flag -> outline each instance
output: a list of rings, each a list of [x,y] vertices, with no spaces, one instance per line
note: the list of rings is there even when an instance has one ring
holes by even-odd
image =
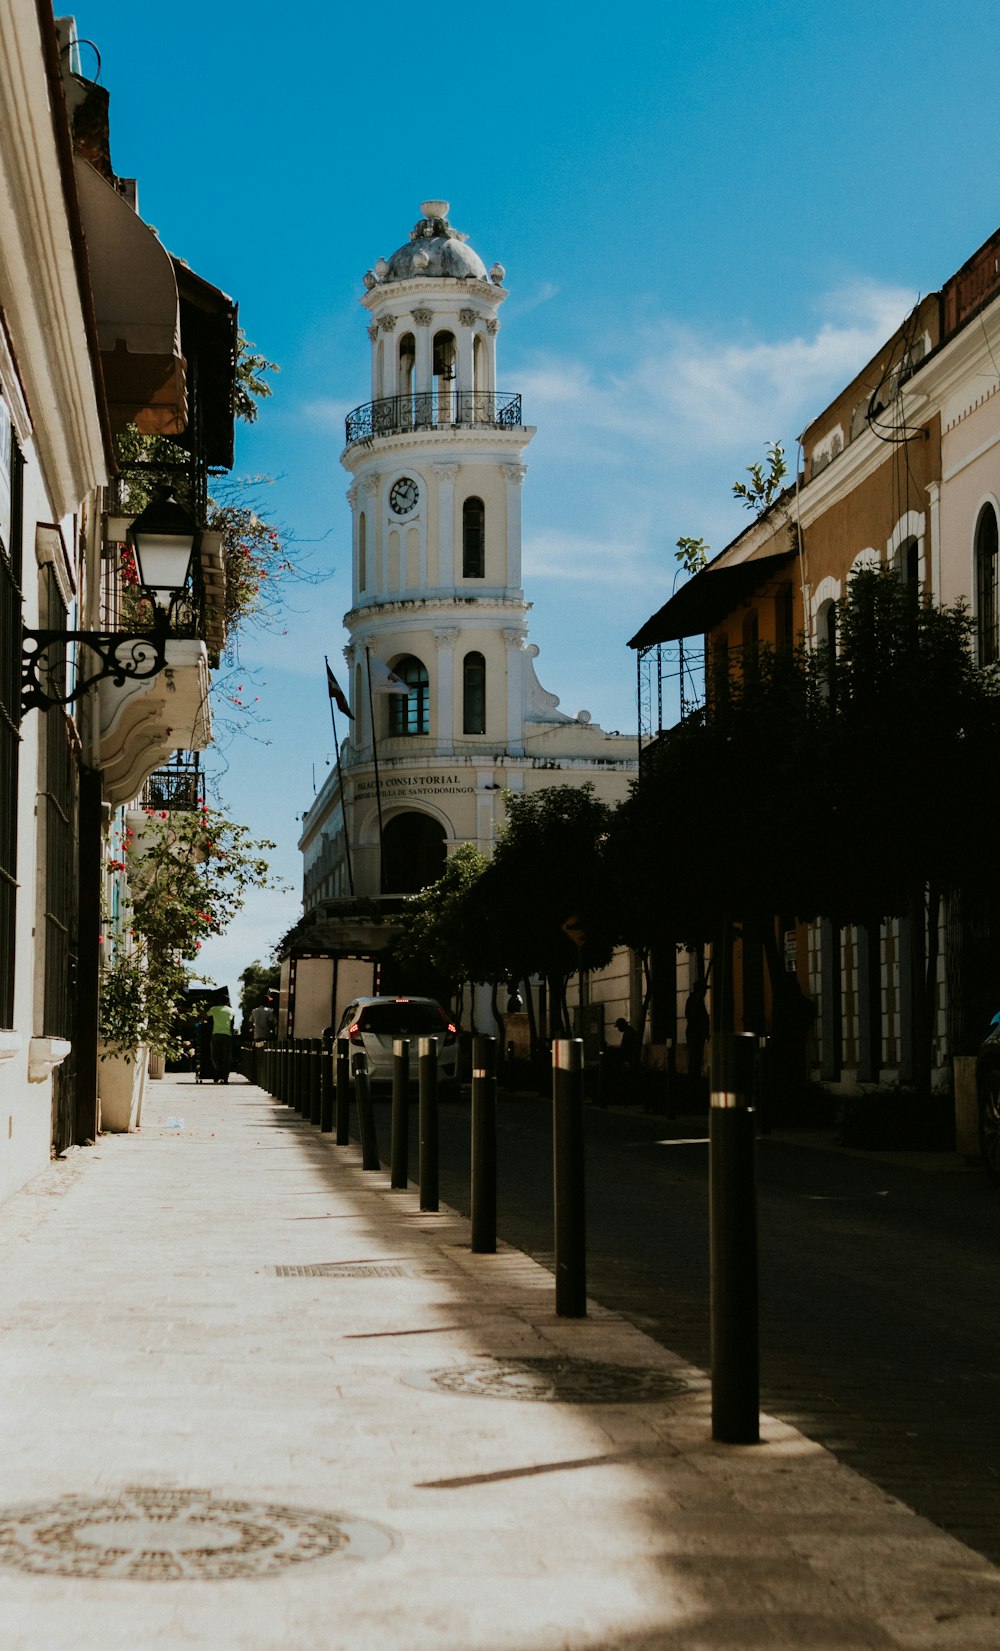
[[[384,662],[368,654],[369,677],[372,693],[409,694],[409,688]]]
[[[353,720],[353,715],[346,697],[339,685],[327,662],[326,669],[329,697],[345,715]]]

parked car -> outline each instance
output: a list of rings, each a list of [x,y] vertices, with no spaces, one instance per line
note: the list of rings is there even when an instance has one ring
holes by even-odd
[[[459,1082],[459,1051],[458,1030],[437,1000],[419,997],[359,997],[346,1007],[337,1030],[337,1037],[347,1034],[352,1052],[365,1052],[372,1089],[392,1086],[395,1039],[410,1039],[409,1067],[411,1079],[416,1079],[418,1070],[419,1039],[431,1036],[438,1038],[438,1091],[457,1093]]]
[[[994,1023],[980,1048],[977,1060],[977,1087],[979,1118],[979,1135],[980,1149],[987,1174],[995,1182],[1000,1184],[1000,1023]]]

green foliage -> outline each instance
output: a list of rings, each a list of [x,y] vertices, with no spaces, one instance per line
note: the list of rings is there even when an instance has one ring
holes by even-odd
[[[738,480],[732,487],[733,496],[742,501],[746,508],[758,516],[768,510],[780,492],[788,472],[782,445],[776,441],[766,444],[766,464],[759,461],[745,467],[751,480],[747,483]]]
[[[129,880],[128,940],[122,932],[105,940],[108,953],[101,979],[101,1037],[116,1052],[130,1052],[143,1044],[171,1056],[179,1053],[176,1004],[192,973],[186,965],[195,960],[205,937],[223,933],[252,890],[276,887],[265,853],[275,845],[252,839],[246,827],[234,823],[218,810],[204,809],[193,812],[147,811],[141,832],[126,832],[125,862]]]
[[[421,971],[428,971],[452,982],[490,979],[488,967],[482,972],[485,949],[478,947],[467,917],[470,892],[489,864],[486,859],[472,844],[462,844],[450,856],[440,879],[409,899],[403,931],[393,950],[398,960],[418,978]]]
[[[241,327],[238,331],[238,349],[233,400],[233,410],[236,418],[248,424],[256,422],[258,415],[258,401],[270,397],[273,391],[262,375],[267,372],[279,372],[280,368],[257,351]]]
[[[264,1000],[269,990],[277,991],[280,984],[280,963],[265,964],[259,960],[255,960],[240,973],[241,989],[239,1001],[240,1017],[245,1017]]]
[[[704,539],[682,536],[676,541],[677,547],[675,559],[687,574],[692,575],[701,570],[707,563],[710,547]]]

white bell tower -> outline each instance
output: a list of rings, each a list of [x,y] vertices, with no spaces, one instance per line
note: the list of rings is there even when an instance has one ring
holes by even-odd
[[[348,414],[342,463],[351,476],[352,594],[344,652],[353,720],[342,752],[341,779],[332,774],[304,818],[305,907],[352,892],[364,896],[410,892],[437,878],[452,847],[470,841],[488,854],[505,819],[503,792],[592,779],[601,793],[623,795],[634,763],[632,743],[592,726],[587,711],[569,718],[535,678],[521,571],[521,495],[525,450],[535,431],[523,423],[520,394],[498,388],[497,348],[505,269],[486,265],[449,222],[447,201],[427,200],[407,243],[364,275],[371,347],[371,400]],[[388,670],[406,691],[385,692]]]
[[[524,474],[522,455],[534,432],[522,426],[520,396],[496,390],[497,312],[506,295],[499,264],[488,273],[477,255],[447,222],[448,202],[427,200],[408,243],[365,275],[373,400],[348,417],[343,463],[353,476],[353,605],[345,620],[352,666],[353,747],[358,756],[372,745],[370,710],[367,701],[365,650],[393,667],[414,659],[427,679],[409,684],[416,689],[404,729],[401,702],[374,704],[386,726],[375,729],[380,759],[417,754],[398,739],[426,741],[421,755],[448,758],[480,751],[519,753],[522,747],[522,660],[527,607],[521,586],[520,485]],[[416,666],[406,663],[405,677],[422,677]]]

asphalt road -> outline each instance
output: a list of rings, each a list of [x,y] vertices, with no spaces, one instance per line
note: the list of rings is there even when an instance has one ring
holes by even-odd
[[[1000,1564],[1000,1195],[978,1170],[964,1169],[951,1154],[907,1164],[883,1155],[822,1150],[816,1136],[758,1142],[762,1405],[820,1442],[863,1475]],[[655,1339],[705,1368],[709,1365],[708,1299],[707,1152],[705,1119],[666,1120],[586,1107],[588,1294],[631,1319]],[[501,1237],[552,1265],[551,1108],[541,1097],[502,1096],[498,1111],[498,1229]],[[469,1202],[469,1102],[441,1106],[441,1199],[464,1212]],[[389,1105],[378,1101],[376,1108],[383,1157],[389,1150]],[[409,1171],[417,1166],[414,1117]]]

